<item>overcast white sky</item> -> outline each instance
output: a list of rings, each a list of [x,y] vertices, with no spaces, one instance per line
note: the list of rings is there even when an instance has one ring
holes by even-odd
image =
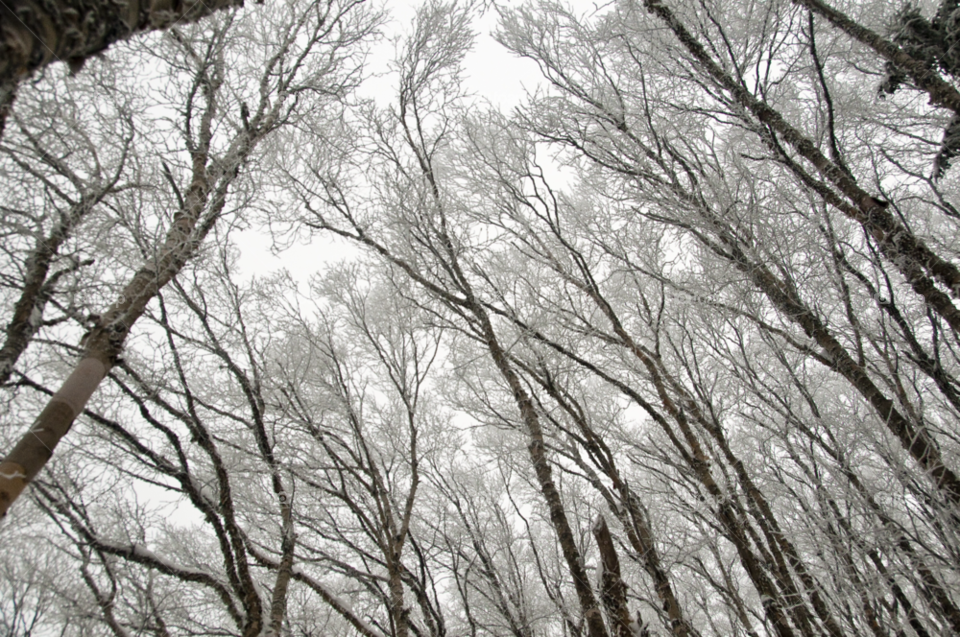
[[[485,98],[495,105],[506,108],[517,105],[524,98],[527,88],[532,90],[541,78],[535,62],[515,57],[494,41],[490,34],[496,27],[498,17],[496,11],[490,7],[474,24],[476,39],[474,47],[465,60],[466,89]],[[390,0],[385,3],[391,16],[391,21],[385,28],[387,36],[375,50],[370,62],[370,71],[374,73],[386,72],[395,52],[394,46],[390,41],[392,35],[410,32],[416,9],[424,0]],[[395,78],[371,81],[362,95],[391,97],[386,93],[380,89],[395,89],[396,83]],[[520,5],[520,0],[498,3],[507,6]]]
[[[490,9],[475,22],[474,29],[476,36],[474,47],[464,61],[465,90],[482,98],[506,112],[520,103],[528,93],[533,91],[541,80],[538,68],[533,61],[516,58],[490,36],[496,26],[498,17],[496,11]],[[320,238],[314,240],[310,245],[295,244],[276,256],[270,252],[270,241],[256,227],[233,236],[242,252],[240,266],[242,275],[264,275],[286,267],[301,284],[321,268],[323,264],[341,259],[357,248],[343,242]],[[423,0],[391,0],[386,2],[391,18],[384,29],[385,37],[374,49],[369,60],[368,72],[372,77],[359,91],[363,97],[372,97],[386,107],[396,94],[397,78],[389,73],[390,62],[395,58],[395,36],[410,32],[415,11]],[[520,4],[518,0],[504,4]]]

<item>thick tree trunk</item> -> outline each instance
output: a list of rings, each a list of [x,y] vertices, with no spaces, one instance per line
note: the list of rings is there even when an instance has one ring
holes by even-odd
[[[592,530],[597,543],[601,559],[601,587],[600,596],[608,616],[608,620],[613,628],[615,637],[635,637],[631,627],[631,619],[627,602],[626,592],[627,588],[622,580],[619,561],[611,534],[603,516],[599,514]]]
[[[104,0],[7,0],[0,4],[0,118],[0,135],[8,106],[13,99],[18,83],[52,61],[66,61],[74,71],[78,70],[87,58],[104,50],[112,44],[139,31],[165,29],[175,24],[195,21],[218,10],[244,5],[242,0],[130,0],[117,2]]]
[[[538,483],[548,507],[550,519],[554,527],[578,597],[589,637],[609,637],[595,597],[572,529],[570,525],[545,452],[545,443],[540,422],[532,401],[508,360],[508,356],[497,339],[493,327],[485,310],[471,298],[469,302],[471,310],[480,324],[487,347],[495,364],[512,391],[523,421],[527,428],[528,450]]]
[[[41,470],[51,456],[55,447],[67,432],[119,355],[129,330],[161,288],[172,279],[193,252],[201,237],[193,236],[199,217],[210,197],[205,154],[194,157],[194,178],[186,197],[184,209],[178,212],[156,259],[150,260],[141,267],[124,289],[118,300],[83,339],[84,352],[77,366],[13,449],[0,464],[0,517],[4,516],[12,503]],[[214,204],[222,208],[223,199],[221,195]]]
[[[605,459],[598,465],[611,482],[614,490],[619,496],[622,507],[619,512],[611,508],[624,525],[628,541],[641,560],[644,568],[654,581],[656,592],[669,619],[672,634],[676,637],[687,637],[698,635],[684,617],[680,604],[674,593],[667,571],[663,568],[658,551],[641,502],[621,477],[613,459],[613,455],[602,439],[592,428],[583,415],[585,411],[570,398],[563,396],[557,387],[546,379],[540,378],[529,369],[524,367],[526,372],[536,379],[550,395],[570,416],[577,424],[587,443],[588,451],[592,457]],[[600,515],[594,527],[594,535],[600,546],[601,540],[597,533],[610,535],[604,519]],[[596,528],[602,521],[603,529]],[[543,339],[538,333],[536,338]],[[515,364],[521,364],[514,358]],[[604,549],[601,545],[601,555]]]
[[[931,103],[947,108],[960,115],[960,93],[951,85],[922,63],[909,55],[893,42],[880,36],[875,32],[859,24],[840,11],[819,0],[791,0],[795,4],[803,6],[827,20],[835,27],[843,31],[853,38],[871,48],[885,59],[907,72],[913,80],[916,86],[929,94]]]
[[[219,10],[242,6],[243,0],[66,0],[6,0],[0,3],[0,138],[20,82],[53,61],[65,61],[74,73],[81,68],[88,57],[100,53],[112,44],[137,32],[168,28],[176,24],[192,22]]]
[[[291,564],[290,570],[291,578],[309,588],[346,622],[352,626],[356,633],[365,637],[388,637],[383,633],[365,621],[355,613],[348,602],[326,587],[323,583],[298,569],[295,565]],[[247,549],[260,565],[266,568],[279,571],[283,566],[280,560],[275,560],[255,545],[248,542]]]
[[[296,540],[289,497],[284,493],[281,500],[282,532],[281,555],[271,602],[269,620],[263,631],[264,637],[279,637],[282,633],[283,623],[286,612],[289,583],[293,573],[294,555]]]
[[[239,174],[241,167],[260,139],[273,130],[283,99],[279,99],[267,111],[262,104],[256,117],[233,141],[212,169],[208,166],[210,143],[213,136],[213,119],[219,108],[217,94],[219,86],[208,74],[209,68],[198,68],[198,81],[207,103],[199,118],[198,138],[192,151],[192,174],[190,186],[184,195],[162,245],[138,270],[115,302],[82,340],[84,350],[79,363],[63,385],[55,394],[28,431],[0,464],[0,518],[52,455],[54,447],[67,432],[99,384],[116,361],[130,329],[156,295],[181,269],[222,214],[228,190]],[[195,19],[211,11],[191,4],[177,10],[157,4],[140,11],[156,23],[143,23],[158,28],[172,25],[178,18]],[[225,8],[236,0],[215,0],[207,5],[213,8]],[[0,78],[6,67],[0,60]]]
[[[393,627],[393,636],[398,637],[407,637],[409,633],[409,612],[405,605],[399,560],[399,553],[395,553],[388,569],[389,605],[390,616]]]

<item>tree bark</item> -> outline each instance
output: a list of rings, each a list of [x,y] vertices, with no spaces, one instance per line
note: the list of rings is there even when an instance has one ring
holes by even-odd
[[[834,26],[873,50],[887,60],[908,73],[918,88],[927,92],[931,103],[951,110],[960,115],[960,91],[939,77],[935,72],[905,52],[898,46],[875,32],[859,24],[840,11],[819,0],[791,0],[795,4],[802,6],[824,18]]]
[[[271,601],[269,620],[263,631],[263,637],[277,637],[281,635],[287,607],[287,594],[289,583],[293,573],[294,555],[296,540],[293,522],[290,498],[284,493],[281,497],[282,535],[281,548],[281,558],[277,570],[277,574]]]
[[[179,23],[193,22],[216,11],[243,5],[243,0],[131,0],[116,2],[105,0],[7,0],[0,4],[0,137],[19,82],[53,61],[66,61],[72,72],[78,71],[88,57],[101,52],[114,43],[141,31],[165,29]]]
[[[59,251],[60,246],[70,235],[73,228],[101,197],[96,197],[97,201],[82,201],[73,206],[49,235],[38,243],[26,261],[24,282],[20,297],[14,305],[13,315],[5,330],[3,345],[0,349],[0,386],[8,381],[19,358],[27,348],[33,336],[40,326],[44,308],[53,291],[56,275],[48,277],[50,268]]]
[[[82,340],[84,351],[78,364],[29,429],[0,464],[0,518],[4,515],[29,482],[35,478],[51,456],[56,445],[65,436],[95,390],[114,364],[130,329],[157,293],[181,268],[202,238],[194,233],[200,216],[209,198],[209,187],[205,152],[194,157],[194,178],[186,197],[184,209],[178,212],[157,258],[144,263],[125,288],[118,300]],[[215,205],[222,208],[223,198],[219,197]]]
[[[516,373],[509,363],[507,355],[500,344],[486,311],[471,297],[468,302],[471,310],[479,323],[490,354],[499,372],[509,385],[527,430],[529,455],[542,493],[548,506],[550,519],[554,527],[578,597],[589,637],[607,637],[608,633],[586,572],[583,561],[570,525],[545,452],[545,443],[539,419],[533,404]]]
[[[654,582],[656,593],[668,617],[672,635],[676,637],[688,637],[699,635],[684,616],[679,601],[674,592],[667,572],[663,567],[647,518],[640,500],[621,476],[613,460],[613,455],[603,440],[592,428],[583,415],[586,411],[571,397],[564,397],[556,385],[534,373],[531,369],[523,367],[524,371],[537,381],[576,423],[587,442],[587,448],[591,457],[600,460],[597,464],[609,479],[620,500],[621,508],[618,512],[611,504],[611,509],[623,524],[629,542]],[[602,522],[606,533],[609,537],[609,529],[601,515],[595,524],[594,533],[599,545],[601,539],[597,535],[597,526]],[[542,342],[548,341],[542,334],[536,334],[536,338]],[[528,326],[520,325],[526,331],[530,331]],[[515,364],[522,367],[521,363],[514,358]],[[602,487],[597,489],[604,492]]]
[[[601,587],[600,596],[606,610],[609,622],[614,629],[614,636],[619,637],[635,637],[631,628],[632,622],[629,611],[626,594],[627,587],[622,580],[619,561],[611,534],[603,515],[598,515],[592,529],[593,534],[596,540],[601,558]]]

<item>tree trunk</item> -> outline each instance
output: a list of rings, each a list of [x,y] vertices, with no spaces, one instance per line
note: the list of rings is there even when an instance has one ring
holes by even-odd
[[[179,23],[193,22],[218,10],[244,5],[242,0],[186,0],[182,2],[171,0],[84,1],[80,0],[8,0],[0,4],[0,137],[19,82],[53,61],[66,61],[73,72],[78,71],[88,57],[101,52],[115,42],[127,38],[136,32],[167,28]]]
[[[545,443],[539,419],[532,402],[516,373],[510,365],[506,354],[496,337],[493,327],[486,312],[472,297],[469,302],[470,308],[480,324],[487,347],[498,370],[512,391],[522,419],[527,428],[528,450],[538,483],[548,507],[550,519],[554,527],[578,597],[589,637],[609,637],[588,579],[581,554],[576,544],[575,537],[568,520],[545,453]]]
[[[281,558],[279,564],[271,602],[269,620],[263,632],[264,637],[278,637],[282,634],[283,622],[285,617],[287,604],[287,594],[289,583],[293,573],[294,553],[296,541],[292,515],[290,498],[284,493],[281,497],[282,533],[281,550]]]
[[[627,602],[626,587],[621,577],[619,561],[611,534],[603,515],[598,515],[597,519],[593,526],[592,531],[597,543],[601,559],[601,587],[600,596],[606,611],[611,626],[616,637],[635,637],[631,628],[631,619]]]
[[[4,516],[12,503],[36,476],[52,455],[54,448],[69,430],[93,393],[114,364],[130,329],[160,289],[173,278],[193,252],[201,238],[194,233],[199,218],[210,196],[205,153],[194,157],[194,178],[186,197],[184,209],[178,212],[156,259],[152,259],[141,266],[116,302],[83,339],[84,353],[73,371],[13,449],[0,464],[0,517]],[[223,207],[225,192],[219,192],[215,206]]]
[[[910,56],[894,43],[882,37],[875,32],[859,24],[840,11],[819,0],[792,0],[794,4],[801,5],[824,18],[834,26],[873,50],[887,60],[908,73],[917,87],[927,92],[932,103],[949,109],[960,115],[960,93],[933,70],[926,68],[924,64]]]
[[[24,282],[20,297],[15,304],[12,318],[5,330],[5,338],[0,351],[0,384],[4,384],[8,381],[19,358],[23,354],[40,325],[44,308],[53,291],[56,275],[49,277],[49,270],[63,242],[69,238],[73,229],[102,197],[98,196],[92,200],[82,201],[73,206],[48,236],[39,242],[26,260]]]

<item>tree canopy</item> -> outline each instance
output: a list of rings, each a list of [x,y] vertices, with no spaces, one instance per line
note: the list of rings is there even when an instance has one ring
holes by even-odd
[[[616,0],[603,6],[542,0],[511,3],[425,0],[407,25],[362,0],[270,0],[119,42],[71,74],[53,67],[16,89],[0,144],[3,339],[0,354],[0,533],[0,631],[7,635],[451,636],[929,636],[960,634],[960,184],[950,161],[960,154],[959,6],[808,0]],[[518,107],[501,108],[468,90],[469,56],[482,22],[506,51],[537,66],[542,78]],[[307,243],[311,254],[272,272],[255,255]],[[390,48],[389,94],[370,95],[371,59]]]

